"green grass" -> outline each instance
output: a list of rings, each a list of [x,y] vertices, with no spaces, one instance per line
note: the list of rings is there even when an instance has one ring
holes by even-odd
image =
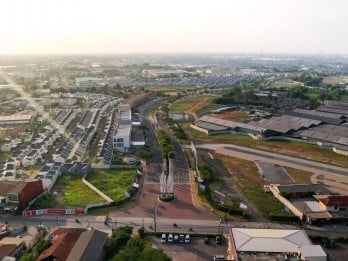
[[[11,152],[1,152],[0,150],[0,161],[5,161],[11,157]]]
[[[241,192],[259,211],[263,217],[268,218],[270,214],[280,214],[283,216],[291,216],[293,215],[284,211],[284,206],[270,193],[265,193],[263,190],[263,186],[267,183],[262,179],[254,162],[242,159],[235,158],[221,155],[215,157],[220,160],[231,173],[235,173],[232,176],[235,183],[239,188]],[[238,174],[236,173],[235,169],[238,169],[240,173]]]
[[[199,104],[204,98],[208,98],[210,101],[210,102],[206,102],[204,103],[195,110],[199,110],[202,107],[206,106],[208,104],[213,100],[213,98],[212,96],[200,95],[199,96],[195,96],[187,98],[183,100],[178,101],[172,104],[169,108],[170,110],[179,111],[187,111],[191,110],[194,106]]]
[[[290,83],[283,83],[275,82],[277,83],[273,83],[268,87],[273,88],[293,88],[301,86],[301,84],[293,83],[294,84]]]
[[[31,207],[31,209],[38,209],[53,208],[57,206],[58,202],[56,196],[51,193],[49,193],[44,195],[35,201],[35,202]]]
[[[287,215],[288,213],[284,211],[284,207],[272,194],[263,192],[263,190],[259,187],[249,180],[244,178],[245,177],[237,177],[236,179],[239,186],[242,192],[247,198],[262,214],[266,219],[271,214],[278,213],[276,214],[282,213],[283,215]]]
[[[109,170],[95,170],[87,176],[87,180],[96,187],[104,193],[114,200],[116,205],[126,199],[125,195],[125,191],[129,188],[132,182],[134,177],[135,169],[111,169]]]
[[[84,207],[90,204],[94,204],[106,201],[105,200],[83,183],[81,177],[77,177],[68,175],[63,175],[57,180],[54,190],[63,195],[63,199],[58,199],[59,203],[65,206],[70,207]]]
[[[249,136],[245,135],[235,134],[227,134],[211,135],[209,136],[206,134],[190,127],[190,124],[184,123],[181,125],[184,130],[189,138],[190,139],[194,139],[198,143],[226,143],[244,146],[253,147],[257,149],[261,149],[278,153],[286,154],[304,158],[307,159],[319,161],[326,163],[339,165],[348,167],[348,156],[341,155],[334,152],[332,150],[324,149],[317,145],[304,143],[296,141],[278,140],[273,140],[265,141],[255,140]]]

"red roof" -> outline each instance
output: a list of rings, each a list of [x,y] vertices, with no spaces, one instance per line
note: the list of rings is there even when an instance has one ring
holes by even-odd
[[[15,253],[17,246],[14,244],[0,244],[0,260],[1,260],[6,256],[11,256]]]
[[[329,206],[348,206],[348,196],[343,195],[341,196],[329,196],[325,198],[321,198],[320,200],[324,205]]]
[[[48,260],[52,260],[52,258],[58,259],[61,260],[66,260],[71,250],[80,236],[82,232],[83,232],[87,229],[73,228],[58,228],[50,235],[54,237],[54,239],[51,246],[47,249],[41,253],[37,260],[41,261]]]

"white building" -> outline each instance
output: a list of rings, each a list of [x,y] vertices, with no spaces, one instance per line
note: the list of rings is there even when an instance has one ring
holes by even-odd
[[[242,228],[231,228],[229,235],[229,245],[228,250],[229,256],[229,260],[239,260],[237,256],[240,255],[245,256],[249,255],[252,257],[261,253],[264,257],[268,254],[270,258],[275,255],[293,255],[299,258],[296,260],[326,261],[327,256],[326,254],[320,245],[313,245],[307,235],[303,230],[289,229],[264,229]]]
[[[79,78],[75,78],[75,83],[77,87],[100,87],[102,84],[102,79],[94,77],[77,77]]]
[[[119,117],[118,124],[114,138],[114,150],[116,150],[122,152],[127,152],[130,150],[131,140],[131,130],[132,126],[131,115],[131,109],[129,104],[122,104],[118,106]]]

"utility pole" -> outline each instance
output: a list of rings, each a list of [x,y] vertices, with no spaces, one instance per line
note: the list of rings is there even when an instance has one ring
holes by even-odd
[[[156,210],[156,200],[154,203],[154,229],[156,233],[157,231],[156,216],[157,215]]]

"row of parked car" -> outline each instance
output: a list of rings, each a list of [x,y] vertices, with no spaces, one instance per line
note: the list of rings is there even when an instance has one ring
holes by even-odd
[[[188,234],[185,235],[181,234],[180,235],[176,234],[168,234],[168,237],[167,234],[162,234],[161,239],[161,243],[189,243],[191,242],[190,235]]]

